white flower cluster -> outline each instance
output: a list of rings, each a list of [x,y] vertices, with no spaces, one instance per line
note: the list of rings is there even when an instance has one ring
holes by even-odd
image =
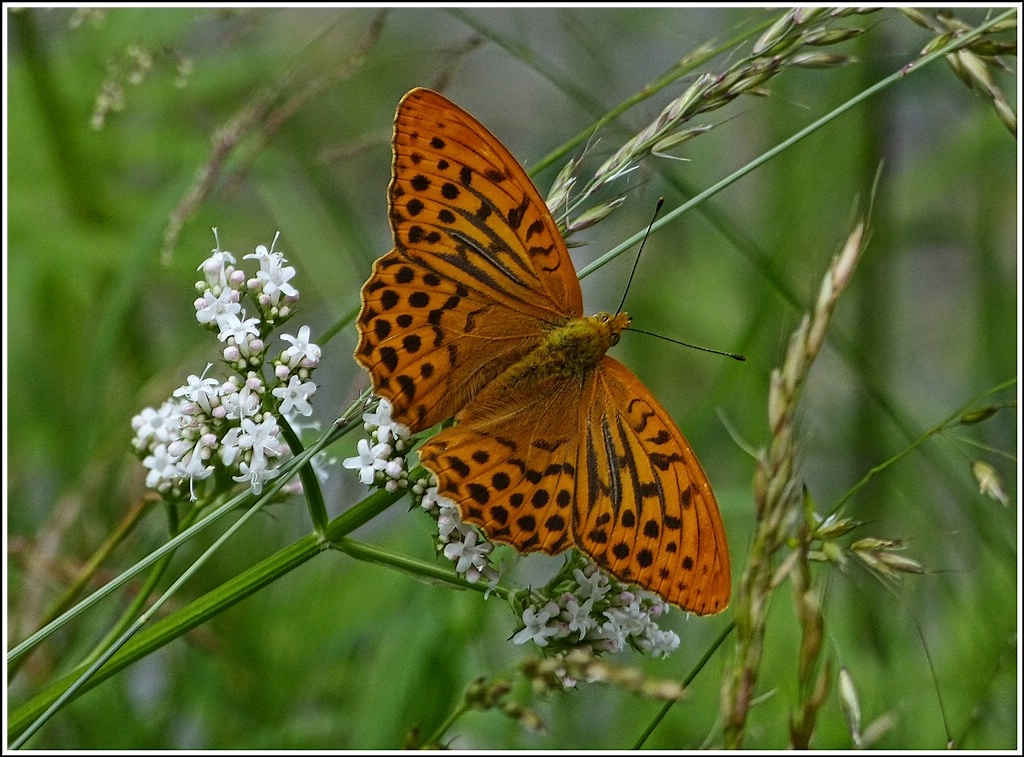
[[[342,466],[349,469],[358,469],[360,481],[367,486],[377,486],[392,492],[408,486],[408,473],[405,456],[411,433],[407,427],[391,418],[391,406],[387,399],[379,399],[376,412],[363,413],[364,428],[370,437],[361,439],[357,443],[357,455],[343,460]]]
[[[399,488],[409,488],[425,510],[438,520],[438,550],[456,565],[456,571],[473,584],[483,578],[492,585],[496,585],[499,574],[488,558],[494,546],[473,527],[462,522],[456,504],[437,493],[437,489],[426,480],[415,481],[410,484],[405,454],[408,449],[409,429],[391,418],[392,409],[388,400],[381,398],[378,402],[376,412],[363,414],[364,428],[369,433],[369,439],[360,439],[357,444],[357,455],[343,460],[343,467],[358,470],[360,481],[368,486],[373,486],[395,491]]]
[[[523,627],[512,636],[512,642],[520,645],[532,640],[538,647],[549,647],[561,651],[576,647],[584,647],[596,652],[618,653],[628,646],[657,657],[667,656],[679,646],[679,638],[674,632],[661,630],[655,621],[668,611],[669,605],[651,592],[634,590],[603,573],[593,564],[576,555],[568,560],[560,573],[542,590],[531,592],[522,613]]]
[[[295,274],[282,255],[261,245],[244,258],[257,260],[261,270],[249,280],[235,265],[233,254],[219,249],[218,245],[200,267],[205,279],[195,285],[201,296],[194,302],[197,320],[211,330],[224,342],[223,359],[237,373],[221,381],[206,376],[210,364],[201,376],[192,375],[157,409],[147,407],[132,419],[133,446],[148,470],[146,485],[166,495],[179,495],[187,481],[190,496],[195,499],[195,482],[214,476],[229,476],[234,482],[245,483],[258,495],[267,481],[277,476],[287,449],[280,436],[277,414],[311,416],[316,385],[309,378],[320,361],[320,348],[309,340],[309,326],[301,326],[297,335],[281,334],[281,339],[290,344],[270,361],[272,377],[266,378],[263,369],[268,357],[267,340],[273,330],[291,315],[299,294],[288,282]],[[259,317],[247,317],[241,303],[246,295],[254,304]]]
[[[489,558],[495,546],[473,526],[462,521],[458,507],[452,500],[438,494],[436,486],[426,486],[422,483],[414,487],[414,493],[421,495],[420,506],[438,520],[437,550],[455,564],[456,573],[463,575],[468,582],[475,583],[482,578],[490,586],[496,586],[500,573]]]

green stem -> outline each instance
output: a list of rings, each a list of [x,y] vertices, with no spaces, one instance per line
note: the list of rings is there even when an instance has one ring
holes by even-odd
[[[444,735],[454,724],[460,717],[470,711],[472,708],[467,702],[464,695],[458,706],[456,706],[445,720],[435,730],[428,739],[421,741],[422,748],[431,749],[436,748],[435,745],[439,744]]]
[[[174,556],[174,552],[166,552],[152,569],[131,603],[120,619],[77,667],[80,669],[93,664],[129,629],[134,621],[144,613],[151,596]],[[179,525],[175,506],[171,504],[168,508],[168,518],[170,522],[170,534],[180,533],[182,529],[190,527],[199,517],[199,508],[191,507],[183,522]]]
[[[81,685],[73,693],[68,702],[126,667],[201,624],[300,566],[385,510],[406,493],[377,491],[329,523],[324,536],[310,534],[268,558],[146,629],[139,632],[119,649]],[[54,683],[10,713],[8,738],[12,740],[22,735],[36,719],[46,712],[81,678],[87,668],[81,665],[68,675]]]
[[[246,513],[237,520],[201,555],[194,561],[170,587],[92,662],[87,665],[80,665],[79,670],[85,668],[55,700],[10,744],[13,749],[21,748],[65,703],[76,697],[79,692],[86,689],[98,670],[126,644],[142,627],[200,568],[224,544],[254,515],[262,508],[268,498],[259,498]]]
[[[733,49],[751,36],[761,32],[774,22],[767,20],[754,28],[743,32],[727,42],[712,48],[702,47],[694,54],[677,63],[653,82],[601,115],[594,124],[551,151],[531,167],[529,173],[535,175],[555,163],[564,159],[565,155],[594,136],[605,126],[636,105],[646,100],[675,81],[690,74],[695,69],[718,56]]]
[[[12,664],[36,645],[90,607],[126,583],[147,568],[159,561],[166,554],[172,553],[179,546],[249,499],[252,495],[247,492],[233,498],[199,522],[155,550],[126,571],[87,597],[72,608],[44,626],[11,650],[7,657],[8,664]]]
[[[156,499],[148,498],[135,503],[113,531],[82,568],[75,580],[54,604],[41,621],[41,625],[45,626],[60,616],[69,609],[95,575],[100,566],[104,564],[109,556],[133,529]],[[12,680],[29,656],[24,655],[8,662],[8,681]]]
[[[689,687],[698,674],[702,671],[711,658],[736,627],[735,621],[730,621],[720,634],[708,648],[683,681],[684,687]],[[635,750],[641,749],[651,734],[667,715],[669,711],[677,700],[670,700],[665,702],[661,709],[648,725],[631,748]]]
[[[215,522],[236,508],[248,506],[254,495],[247,491],[234,497],[202,520],[185,530],[138,562],[132,567],[14,647],[7,655],[7,663],[11,664],[51,634],[88,608],[126,583],[147,568]],[[343,417],[337,421],[332,429],[308,449],[283,466],[282,475],[261,495],[264,502],[276,495],[291,477],[295,468],[308,464],[309,460],[321,450],[328,446],[357,425],[358,420],[347,420]],[[349,410],[352,415],[357,415],[358,404]]]
[[[372,545],[347,538],[340,538],[332,541],[332,547],[359,560],[389,567],[421,580],[444,584],[461,589],[471,589],[485,594],[490,592],[506,600],[510,598],[512,592],[507,587],[499,587],[480,582],[472,583],[456,574],[450,565],[427,562]]]
[[[109,649],[121,635],[125,633],[144,610],[159,582],[173,559],[174,553],[167,553],[155,564],[129,606],[120,619],[84,659],[79,667],[91,665],[97,660],[101,658],[105,650]]]
[[[988,397],[1008,389],[1018,382],[1015,376],[996,386],[985,391],[975,398],[966,403],[945,419],[926,431],[897,454],[870,469],[857,483],[846,492],[826,514],[827,517],[839,511],[845,503],[857,494],[874,476],[883,472],[894,465],[920,446],[928,439],[942,432],[948,427],[957,423],[961,417],[965,413],[973,406],[979,403]]]
[[[322,535],[326,532],[329,519],[319,482],[311,463],[301,465],[298,472],[315,533]],[[303,451],[303,443],[282,414],[278,416],[278,424],[293,456],[298,457]]]

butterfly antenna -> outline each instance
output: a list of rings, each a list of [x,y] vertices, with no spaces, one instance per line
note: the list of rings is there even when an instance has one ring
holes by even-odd
[[[630,331],[660,338],[673,343],[699,350],[728,357],[738,361],[745,361],[745,357],[739,354],[726,352],[685,342],[631,327]],[[634,262],[622,299],[616,313],[621,312],[623,308],[628,290],[635,272],[644,246],[656,219],[664,203],[664,197],[659,197],[655,210]]]
[[[631,332],[643,334],[664,340],[672,343],[710,353],[728,357],[741,362],[747,359],[741,354],[726,352],[686,342],[647,331],[630,326],[629,331]]]
[[[653,215],[646,232],[642,240],[624,291],[622,299],[619,306],[615,312],[618,313],[622,311],[629,288],[638,265],[639,259],[651,231],[652,226],[664,203],[664,197],[659,197]]]

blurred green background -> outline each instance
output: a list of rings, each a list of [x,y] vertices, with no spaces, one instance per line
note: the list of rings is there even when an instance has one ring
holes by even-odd
[[[144,496],[144,469],[130,453],[130,419],[217,358],[217,346],[193,319],[191,284],[218,228],[222,247],[240,256],[274,238],[297,270],[302,313],[316,336],[353,312],[372,261],[390,247],[385,191],[389,180],[391,119],[400,96],[415,85],[439,88],[490,128],[528,167],[703,45],[739,41],[700,70],[724,71],[782,11],[747,8],[316,9],[111,9],[8,10],[6,395],[7,644],[26,637],[130,506]],[[638,328],[748,356],[744,364],[629,334],[615,350],[675,416],[716,487],[739,577],[754,525],[751,449],[766,444],[768,377],[856,218],[871,205],[873,236],[802,398],[798,426],[801,472],[822,512],[868,472],[975,397],[1018,374],[1017,142],[993,112],[940,61],[850,111],[650,238],[626,304]],[[65,707],[30,743],[40,749],[398,748],[412,728],[432,732],[476,675],[500,675],[533,650],[508,644],[516,622],[507,607],[328,552]],[[987,401],[1008,406],[986,422],[934,438],[860,491],[843,513],[868,523],[856,535],[900,538],[928,572],[885,585],[858,565],[820,566],[829,664],[847,666],[860,693],[864,720],[892,719],[878,746],[885,748],[1019,747],[1017,385]],[[793,68],[768,83],[769,97],[743,97],[697,121],[717,128],[629,175],[627,204],[604,222],[574,238],[578,266],[645,226],[660,194],[671,209],[914,58],[933,36],[892,9],[845,22],[868,32],[832,50],[856,61],[822,70]],[[512,696],[542,713],[548,730],[535,735],[494,713],[471,713],[447,733],[455,748],[626,748],[660,706],[599,683],[540,702],[520,686]],[[787,586],[774,594],[757,707],[752,711],[746,747],[783,748],[795,693],[798,634]],[[19,704],[80,660],[131,598],[127,592],[94,608],[41,646],[9,685],[9,706]],[[260,515],[185,589],[184,603],[310,531],[307,512],[299,502]],[[718,688],[727,642],[651,737],[647,746],[679,749],[721,744]],[[325,425],[368,383],[351,356],[357,333],[349,323],[324,348],[316,406]],[[731,612],[709,619],[669,617],[683,644],[667,661],[621,656],[657,677],[682,679],[730,620]],[[355,535],[397,551],[431,560],[431,521],[400,504]],[[684,91],[692,76],[637,104],[591,139],[583,177]],[[98,586],[166,540],[166,521],[154,509],[100,571]],[[582,282],[587,312],[616,308],[632,256],[626,254]],[[833,691],[812,744],[825,749],[852,745]],[[1008,508],[980,495],[968,464],[978,457],[1002,475]],[[332,516],[363,496],[362,486],[339,466],[326,488]],[[544,194],[564,159],[534,178]],[[198,553],[198,545],[177,555],[172,575]],[[354,450],[354,436],[330,451],[339,460]],[[1015,76],[998,75],[1014,106]],[[205,187],[192,208],[182,209],[196,186]],[[544,557],[522,567],[544,573]]]

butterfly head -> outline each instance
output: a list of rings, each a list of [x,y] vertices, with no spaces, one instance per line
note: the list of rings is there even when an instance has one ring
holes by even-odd
[[[622,331],[628,329],[631,323],[631,317],[625,312],[620,312],[613,314],[605,312],[599,312],[587,319],[594,323],[598,330],[605,334],[608,346],[613,346],[617,344]]]

